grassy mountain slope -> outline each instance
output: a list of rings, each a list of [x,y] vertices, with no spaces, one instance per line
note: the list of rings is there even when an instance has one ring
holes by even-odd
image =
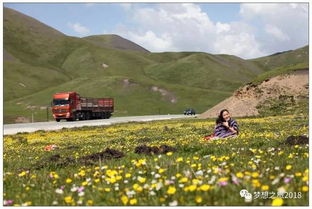
[[[83,38],[69,37],[32,18],[10,9],[4,8],[4,123],[13,123],[18,116],[30,119],[32,112],[37,120],[46,120],[46,111],[45,107],[49,106],[53,93],[67,91],[78,91],[82,96],[97,97],[115,97],[115,116],[132,115],[180,113],[187,107],[192,107],[201,112],[214,105],[231,95],[234,90],[241,85],[252,80],[258,75],[269,70],[264,68],[262,60],[244,60],[237,57],[225,55],[213,55],[205,53],[186,52],[172,53],[151,53],[139,46],[118,36],[111,35],[91,36]]]
[[[97,46],[107,48],[112,48],[124,50],[129,50],[143,52],[149,52],[149,51],[138,45],[132,42],[117,35],[111,34],[113,35],[97,35],[85,37],[84,39],[92,43]]]
[[[272,55],[255,59],[253,59],[249,60],[255,63],[261,68],[262,68],[266,70],[271,70],[276,68],[287,67],[298,64],[304,63],[308,66],[309,56],[309,46],[307,46],[294,50],[292,50],[285,52],[276,53]]]
[[[151,65],[147,68],[145,70],[146,75],[157,80],[162,80],[170,83],[174,83],[201,88],[225,91],[231,91],[239,86],[257,75],[257,73],[262,72],[260,68],[239,58],[232,56],[228,56],[212,55],[204,53],[192,53],[191,55],[175,60],[164,63]]]

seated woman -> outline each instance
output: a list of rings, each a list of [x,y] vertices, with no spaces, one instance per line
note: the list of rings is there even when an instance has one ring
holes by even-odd
[[[229,116],[231,115],[227,109],[222,109],[216,121],[216,125],[215,127],[214,134],[213,134],[204,138],[208,140],[210,139],[214,139],[230,137],[235,137],[237,136],[239,131],[237,122]]]

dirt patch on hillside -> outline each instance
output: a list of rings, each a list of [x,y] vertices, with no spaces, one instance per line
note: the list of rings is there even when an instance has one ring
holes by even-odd
[[[30,119],[22,116],[17,116],[19,117],[16,117],[15,121],[14,119],[15,123],[29,123],[30,121]]]
[[[130,87],[134,87],[139,86],[139,84],[135,82],[130,79],[124,79],[122,83],[123,84],[123,88],[126,89],[128,89]]]
[[[115,158],[120,158],[124,157],[124,153],[120,151],[112,149],[106,149],[105,151],[96,153],[79,158],[79,161],[94,161],[105,160],[109,160]]]
[[[257,85],[250,83],[235,91],[232,96],[228,98],[223,101],[200,115],[199,114],[199,118],[216,118],[221,110],[225,108],[228,109],[233,117],[255,116],[259,114],[257,107],[262,102],[272,99],[278,99],[281,95],[294,97],[292,98],[296,99],[302,96],[306,96],[309,94],[308,89],[309,73],[309,69],[299,70],[293,73],[284,75],[277,76],[270,79],[268,79]]]
[[[176,150],[176,148],[166,145],[161,145],[160,147],[154,146],[141,145],[136,147],[135,146],[135,151],[133,151],[137,154],[165,154],[169,152],[175,152]]]
[[[116,159],[118,159],[123,157],[126,155],[122,152],[117,150],[107,148],[107,149],[101,152],[95,153],[81,157],[77,159],[73,157],[68,157],[64,158],[59,154],[55,154],[48,157],[42,159],[32,166],[32,169],[39,170],[46,167],[52,167],[50,166],[57,167],[65,167],[71,165],[77,164],[88,165],[94,165],[101,161]],[[66,149],[76,149],[76,146],[72,146],[70,147],[66,147]]]
[[[110,66],[104,63],[102,63],[102,66],[104,69],[109,67]]]
[[[156,86],[152,86],[151,89],[151,91],[155,92],[159,92],[163,98],[164,98],[172,103],[177,103],[177,99],[175,95],[174,94],[174,93],[168,91],[168,90],[160,88]]]
[[[284,144],[289,145],[294,145],[305,144],[309,144],[309,138],[306,136],[300,135],[302,136],[290,136],[285,140]]]

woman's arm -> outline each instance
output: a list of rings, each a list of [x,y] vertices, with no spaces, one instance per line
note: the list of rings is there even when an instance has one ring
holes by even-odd
[[[237,133],[237,129],[236,131],[233,127],[228,127],[230,131],[234,132],[232,133]]]
[[[228,128],[231,132],[236,133],[237,133],[237,129],[236,131],[233,127],[230,127],[228,122],[223,122],[223,125]]]

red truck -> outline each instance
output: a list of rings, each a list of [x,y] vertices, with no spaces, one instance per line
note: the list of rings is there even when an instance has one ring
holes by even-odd
[[[62,119],[66,119],[68,121],[82,120],[97,119],[101,119],[110,118],[114,110],[114,102],[113,98],[92,98],[82,97],[76,92],[65,92],[61,93],[57,93],[53,95],[52,107],[52,111],[54,119],[58,122]]]

